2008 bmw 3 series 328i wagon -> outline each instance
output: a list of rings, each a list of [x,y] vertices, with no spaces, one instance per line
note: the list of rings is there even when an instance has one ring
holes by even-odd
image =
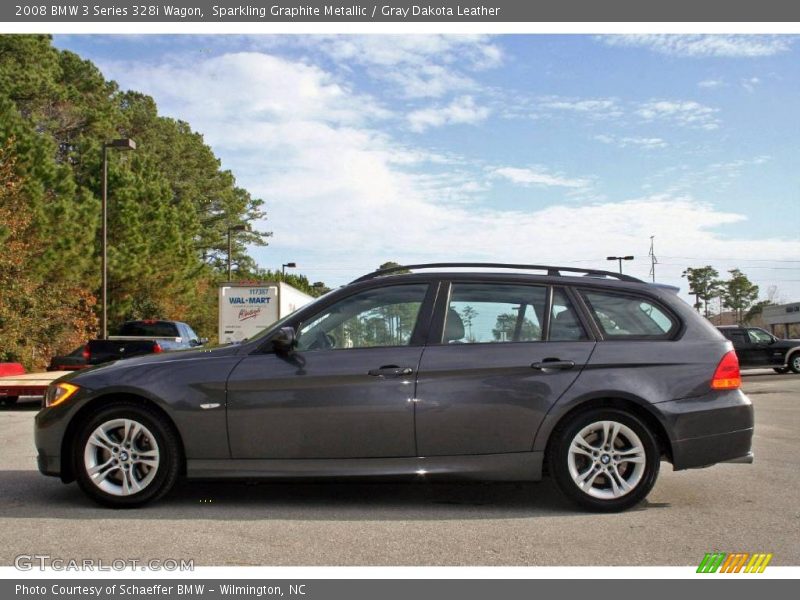
[[[547,473],[568,498],[588,510],[619,511],[641,502],[653,488],[663,459],[679,470],[727,462],[752,462],[753,408],[741,389],[738,363],[730,342],[678,297],[675,289],[604,271],[525,265],[437,263],[376,271],[316,300],[244,343],[128,359],[67,375],[52,384],[34,425],[40,472],[76,482],[94,500],[112,507],[136,507],[164,496],[180,478],[328,478],[361,477],[537,481]]]

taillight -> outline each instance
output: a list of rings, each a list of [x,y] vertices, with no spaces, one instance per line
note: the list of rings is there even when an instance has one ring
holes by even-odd
[[[163,350],[159,343],[156,342],[153,347],[153,353],[161,353]]]
[[[82,355],[85,361],[89,360],[91,356],[90,349],[88,344],[87,344],[83,347],[82,354]]]
[[[738,389],[741,385],[741,378],[738,358],[734,350],[730,350],[722,359],[717,367],[712,379],[711,388],[719,390]]]

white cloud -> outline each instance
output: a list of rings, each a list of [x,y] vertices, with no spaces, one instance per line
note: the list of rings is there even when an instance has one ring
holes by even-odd
[[[684,57],[760,57],[769,56],[789,51],[792,46],[793,40],[787,36],[711,34],[707,35],[645,34],[627,34],[625,35],[603,35],[596,38],[608,45],[624,47],[642,47],[665,55]]]
[[[694,101],[653,100],[640,105],[636,112],[639,116],[648,121],[664,120],[679,125],[707,130],[714,130],[719,128],[720,123],[716,115],[718,109],[709,107]]]
[[[269,220],[261,226],[275,232],[269,247],[252,249],[257,261],[264,266],[280,265],[281,260],[301,260],[304,274],[335,286],[388,260],[415,262],[442,260],[483,260],[565,264],[580,260],[580,266],[606,268],[605,256],[625,250],[638,257],[629,267],[632,274],[646,276],[648,266],[637,256],[646,256],[650,235],[657,235],[658,252],[666,256],[738,256],[743,254],[768,259],[792,258],[800,254],[800,241],[774,238],[755,241],[737,238],[724,228],[745,218],[686,196],[664,196],[545,207],[539,203],[537,186],[548,187],[548,193],[578,189],[587,183],[540,167],[495,167],[487,169],[427,149],[403,146],[379,127],[387,115],[370,97],[353,90],[319,67],[257,53],[246,53],[199,60],[191,64],[154,65],[113,63],[105,66],[107,74],[126,86],[154,95],[163,113],[188,120],[214,148],[226,167],[233,168],[240,185],[265,200]],[[531,203],[511,208],[477,202],[495,176],[530,187]],[[680,285],[680,267],[662,266],[658,278]]]
[[[463,96],[453,100],[450,104],[443,106],[430,107],[413,111],[408,116],[408,121],[412,130],[422,132],[429,128],[452,124],[474,124],[484,120],[489,116],[490,110],[486,107],[478,106],[471,96]]]
[[[399,35],[379,36],[367,35],[351,36],[337,35],[306,38],[305,43],[308,48],[328,55],[341,65],[362,65],[373,78],[387,82],[397,89],[402,96],[410,98],[429,98],[441,97],[449,93],[478,89],[478,84],[467,73],[497,67],[504,58],[501,49],[486,36],[476,35]]]
[[[666,141],[657,137],[618,136],[604,134],[594,136],[594,139],[603,143],[617,146],[621,148],[631,147],[635,147],[643,149],[651,149],[664,148],[668,146]]]
[[[499,167],[491,170],[492,176],[503,178],[516,184],[526,186],[549,186],[575,188],[583,188],[589,185],[588,180],[582,179],[569,178],[564,176],[550,173],[542,168]]]
[[[756,77],[751,77],[747,78],[742,78],[741,83],[742,87],[748,92],[752,93],[755,89],[761,82],[760,78]]]
[[[698,87],[707,89],[711,89],[721,87],[725,85],[724,79],[719,78],[714,79],[708,79],[698,82]]]
[[[623,111],[617,99],[613,98],[576,98],[553,96],[540,97],[535,103],[534,108],[537,112],[556,112],[560,111],[569,112],[586,115],[592,118],[602,119],[615,118],[623,115]]]
[[[179,116],[192,122],[192,117],[218,119],[254,117],[261,120],[295,120],[312,119],[336,123],[362,123],[371,119],[388,117],[390,113],[369,96],[356,93],[317,66],[291,61],[264,53],[242,52],[221,55],[190,64],[167,63],[157,66],[119,64],[110,63],[102,66],[111,73],[123,71],[124,80],[129,87],[144,90],[157,97],[160,103],[180,108]]]

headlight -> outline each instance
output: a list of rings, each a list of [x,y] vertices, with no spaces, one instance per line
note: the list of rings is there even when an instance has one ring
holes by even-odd
[[[45,397],[45,407],[51,407],[62,403],[75,394],[79,389],[79,387],[69,383],[63,382],[61,383],[53,384],[48,387]]]

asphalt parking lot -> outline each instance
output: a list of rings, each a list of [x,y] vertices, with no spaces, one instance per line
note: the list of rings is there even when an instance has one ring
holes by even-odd
[[[194,559],[196,565],[694,565],[709,551],[773,552],[773,565],[800,565],[800,451],[800,377],[763,371],[746,374],[744,387],[756,406],[755,464],[751,465],[719,465],[703,470],[675,472],[664,462],[658,483],[646,503],[626,513],[609,515],[581,513],[562,500],[551,484],[365,484],[183,483],[166,500],[136,511],[115,511],[94,506],[74,484],[66,486],[37,472],[31,431],[37,403],[23,403],[11,409],[0,408],[0,565],[11,565],[18,554],[43,554],[65,559]]]

